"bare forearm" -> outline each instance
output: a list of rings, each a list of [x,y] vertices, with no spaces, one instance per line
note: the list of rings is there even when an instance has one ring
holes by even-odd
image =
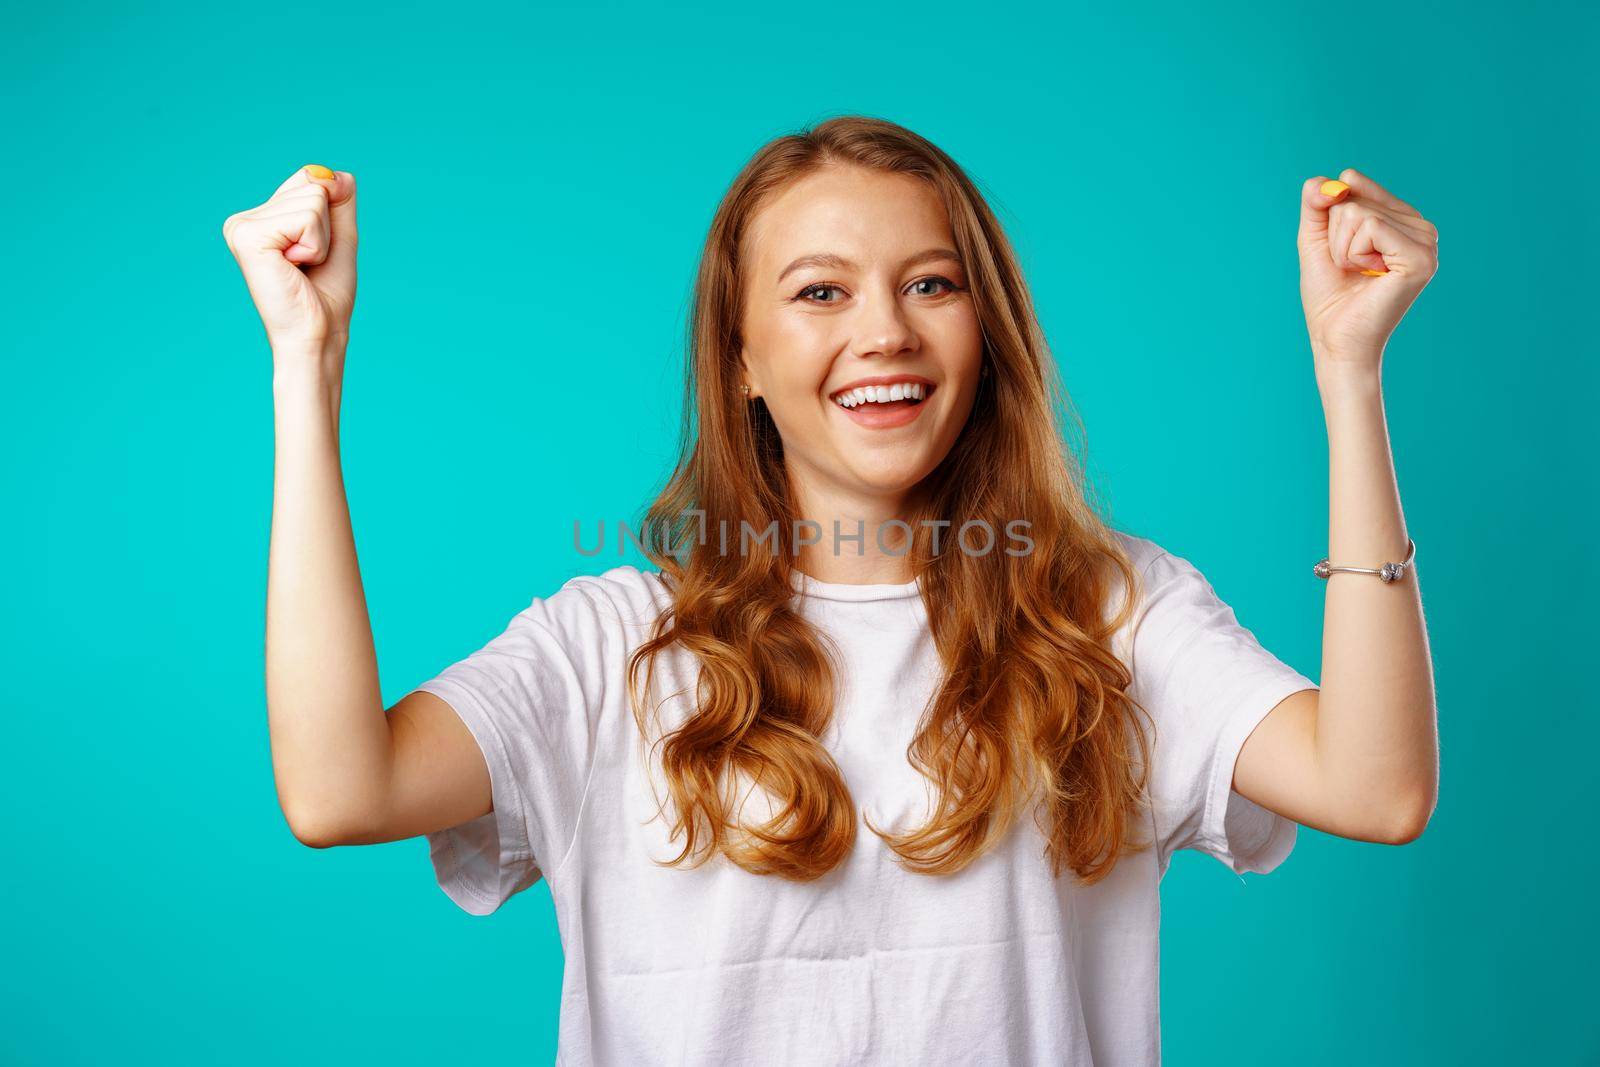
[[[1438,750],[1433,673],[1420,595],[1419,570],[1414,563],[1400,580],[1386,583],[1372,575],[1334,572],[1326,582],[1322,670],[1316,732],[1316,754],[1322,780],[1360,820],[1374,827],[1418,831],[1432,811],[1437,794]],[[1375,567],[1405,558],[1409,535],[1404,522],[1388,436],[1379,373],[1318,374],[1330,449],[1330,525],[1327,557],[1334,563]]]
[[[298,369],[274,375],[275,429],[274,500],[271,525],[266,628],[266,688],[274,774],[281,805],[295,832],[309,843],[330,840],[365,817],[359,809],[380,791],[389,751],[389,727],[383,707],[371,629],[360,576],[340,464],[338,436],[339,376]],[[311,367],[314,361],[279,360],[279,366]]]

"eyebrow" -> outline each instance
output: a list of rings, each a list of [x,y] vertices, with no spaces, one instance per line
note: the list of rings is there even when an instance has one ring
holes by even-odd
[[[855,269],[855,264],[837,255],[829,253],[813,253],[799,257],[789,264],[779,275],[777,280],[780,284],[785,277],[794,271],[809,266],[816,266],[840,269]],[[961,263],[960,257],[955,251],[944,248],[932,248],[916,254],[910,257],[902,264],[902,268],[919,265],[931,261],[946,259]]]

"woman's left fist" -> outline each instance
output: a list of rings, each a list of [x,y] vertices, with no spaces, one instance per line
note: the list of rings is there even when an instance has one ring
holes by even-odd
[[[1438,229],[1412,207],[1354,168],[1346,168],[1335,181],[1318,176],[1303,183],[1297,243],[1301,268],[1301,292],[1313,354],[1318,364],[1365,365],[1376,371],[1389,336],[1438,268]]]

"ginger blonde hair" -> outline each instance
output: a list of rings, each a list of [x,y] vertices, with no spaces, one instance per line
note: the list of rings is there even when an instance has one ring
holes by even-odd
[[[793,605],[795,513],[777,430],[762,401],[744,401],[740,392],[741,244],[757,211],[774,193],[821,167],[851,165],[916,176],[942,197],[982,328],[986,367],[970,417],[950,452],[927,480],[906,556],[916,574],[945,676],[922,715],[907,758],[937,789],[928,823],[897,835],[870,826],[914,873],[949,874],[965,868],[997,842],[1038,797],[1052,873],[1069,868],[1087,885],[1106,877],[1121,853],[1149,847],[1129,834],[1144,787],[1149,743],[1134,716],[1145,712],[1129,695],[1130,672],[1110,649],[1110,636],[1130,615],[1137,576],[1131,560],[1090,502],[1080,465],[1063,445],[1061,411],[1070,411],[1014,252],[977,187],[944,152],[912,131],[878,118],[844,115],[764,144],[737,175],[712,219],[697,273],[689,322],[683,437],[676,469],[643,517],[641,549],[661,570],[673,602],[628,661],[628,686],[638,726],[647,734],[655,655],[676,643],[700,663],[694,711],[657,744],[675,818],[670,837],[686,839],[672,866],[721,854],[748,872],[804,881],[821,877],[846,858],[856,838],[856,807],[840,769],[819,739],[830,722],[839,667],[835,652]],[[1028,554],[934,552],[927,519],[986,520],[993,531],[1025,516],[1033,546]],[[765,531],[776,520],[777,538],[749,553],[717,551],[704,529]],[[760,786],[773,802],[771,818],[746,825],[730,796],[740,778]],[[1118,580],[1129,593],[1113,618],[1105,612]]]

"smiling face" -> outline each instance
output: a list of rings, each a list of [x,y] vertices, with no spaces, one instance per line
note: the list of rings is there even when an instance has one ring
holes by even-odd
[[[897,512],[908,493],[948,455],[974,404],[982,358],[982,333],[944,207],[935,191],[918,178],[853,166],[830,166],[795,182],[761,207],[747,233],[741,360],[750,398],[762,397],[781,436],[790,481],[806,516]]]

